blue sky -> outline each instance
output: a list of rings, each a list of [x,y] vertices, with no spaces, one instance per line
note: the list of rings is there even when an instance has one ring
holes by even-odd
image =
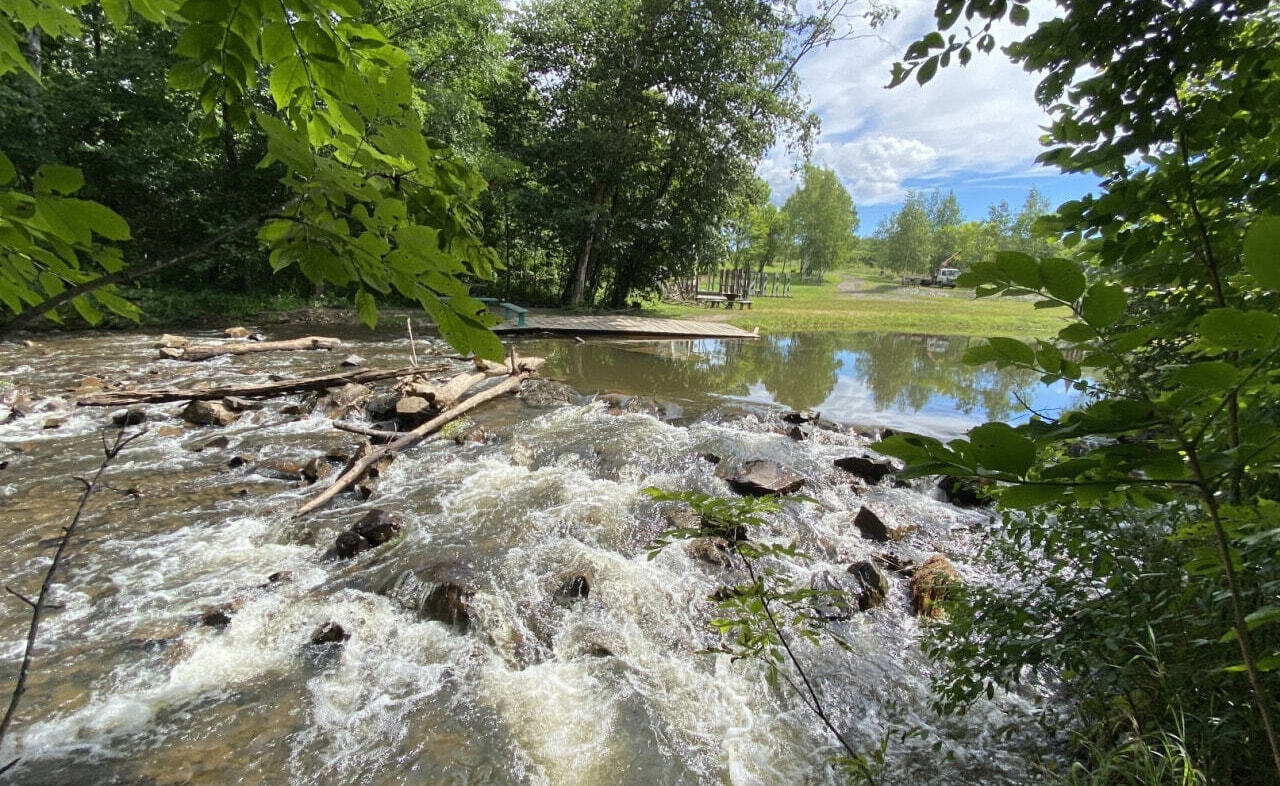
[[[1038,140],[1048,119],[1033,98],[1037,77],[1010,63],[998,50],[990,55],[977,54],[967,67],[942,69],[925,87],[912,82],[886,91],[890,68],[909,43],[934,28],[934,0],[897,0],[902,14],[869,37],[839,42],[808,56],[799,69],[812,109],[822,120],[822,133],[813,151],[814,162],[835,170],[853,196],[861,221],[860,234],[870,234],[882,217],[897,210],[907,190],[954,189],[967,218],[983,219],[990,204],[1006,200],[1016,211],[1033,184],[1055,205],[1093,191],[1097,179],[1081,175],[1065,176],[1033,162],[1042,149]],[[774,201],[781,204],[796,186],[797,154],[775,148],[760,165],[759,172],[771,185]],[[1005,27],[995,32],[1001,45],[1026,33],[1023,29]],[[1033,3],[1033,20],[1052,11],[1051,2]]]

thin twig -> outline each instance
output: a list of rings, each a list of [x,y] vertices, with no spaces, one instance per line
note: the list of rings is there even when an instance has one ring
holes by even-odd
[[[406,317],[406,325],[410,342],[411,358],[411,365],[415,367],[418,366],[415,341],[412,329],[412,317]]]
[[[106,469],[127,445],[147,432],[145,428],[125,437],[125,427],[122,427],[111,444],[104,447],[104,458],[91,480],[78,479],[86,485],[71,522],[64,529],[58,547],[46,572],[38,595],[34,603],[12,590],[8,590],[32,605],[32,613],[23,658],[8,708],[0,723],[0,744],[2,744],[24,692],[42,612],[47,606],[46,601],[51,590],[57,569],[99,479]],[[18,763],[16,759],[5,766],[3,772]]]
[[[770,625],[773,629],[793,666],[803,682],[811,701],[805,701],[806,705],[813,711],[846,751],[851,758],[857,758],[858,754],[846,740],[824,711],[821,701],[814,687],[793,651],[787,638],[781,629],[771,609],[762,581],[757,577],[751,560],[744,556],[740,555],[752,581],[761,583],[761,603]],[[803,700],[804,694],[800,694]]]

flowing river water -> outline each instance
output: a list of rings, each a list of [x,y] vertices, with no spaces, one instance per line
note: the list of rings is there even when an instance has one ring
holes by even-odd
[[[0,782],[67,784],[685,784],[791,784],[836,782],[833,740],[792,694],[768,686],[761,663],[704,653],[719,643],[709,627],[716,589],[744,577],[695,558],[677,543],[650,560],[648,550],[675,510],[643,495],[645,486],[730,493],[717,470],[754,458],[772,458],[804,474],[810,502],[788,501],[757,539],[796,542],[812,559],[777,564],[799,584],[889,549],[914,561],[944,552],[968,581],[993,581],[975,557],[992,514],[948,505],[928,481],[868,486],[833,466],[833,459],[872,452],[869,430],[885,424],[951,435],[986,417],[1016,417],[1014,391],[1035,407],[1059,406],[1062,395],[1020,380],[964,372],[955,362],[965,341],[892,336],[799,337],[747,343],[526,341],[517,350],[550,358],[543,376],[561,379],[583,395],[565,403],[500,400],[473,415],[490,435],[484,442],[441,440],[411,449],[393,463],[368,501],[346,496],[303,520],[291,515],[316,488],[259,471],[264,464],[353,451],[359,438],[335,430],[324,414],[287,414],[302,396],[283,397],[223,428],[187,426],[176,417],[182,403],[151,405],[149,430],[106,471],[60,571],[23,703],[0,759],[22,759]],[[941,718],[929,711],[931,665],[919,649],[922,624],[911,616],[905,577],[896,576],[886,605],[832,626],[851,650],[796,644],[838,725],[858,750],[876,751],[891,731],[883,783],[1021,783],[1031,777],[1022,751],[1035,741],[1024,696],[1000,695],[961,718]],[[39,411],[0,425],[1,584],[33,595],[86,477],[99,465],[109,412],[46,399]],[[34,346],[0,345],[0,394],[19,385],[45,396],[67,396],[89,377],[142,384],[246,382],[332,371],[347,351],[380,368],[406,364],[410,345],[401,335],[345,331],[343,353],[273,353],[187,364],[156,359],[153,335],[130,333],[43,336]],[[470,629],[464,632],[415,613],[411,576],[429,562],[466,566],[476,578]],[[346,561],[326,555],[337,533],[374,507],[399,513],[408,524],[402,538]],[[10,595],[0,615],[0,653],[6,697],[26,640],[27,607]],[[863,504],[911,534],[890,546],[862,539],[852,520]],[[781,413],[807,406],[832,422],[801,442],[787,436]],[[332,620],[352,635],[341,645],[311,645],[316,627]],[[566,575],[590,575],[589,596],[570,600],[559,591]],[[230,602],[235,610],[224,627],[201,624],[202,609]],[[642,401],[592,398],[605,391],[655,398],[659,408]],[[227,447],[204,447],[217,435],[229,438]],[[281,570],[293,580],[268,583]]]

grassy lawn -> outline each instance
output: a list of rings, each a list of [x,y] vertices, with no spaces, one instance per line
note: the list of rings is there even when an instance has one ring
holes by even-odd
[[[762,333],[838,330],[873,331],[975,336],[1048,337],[1064,326],[1062,310],[1036,310],[1028,300],[975,299],[970,289],[901,288],[896,281],[870,273],[831,273],[823,285],[792,285],[790,298],[754,296],[751,311],[712,309],[694,305],[677,305],[653,301],[646,305],[646,311],[656,316],[723,321],[748,329],[759,327]]]

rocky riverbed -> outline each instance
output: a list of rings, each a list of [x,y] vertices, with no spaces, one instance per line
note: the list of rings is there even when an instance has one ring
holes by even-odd
[[[105,475],[59,577],[23,708],[0,757],[22,756],[7,782],[265,783],[832,783],[833,740],[792,694],[768,687],[761,664],[707,653],[720,645],[710,626],[717,591],[742,579],[721,542],[677,543],[648,558],[654,539],[688,513],[641,493],[648,486],[721,494],[799,493],[750,538],[795,543],[811,558],[771,564],[798,585],[843,592],[848,603],[817,610],[852,648],[797,646],[847,738],[869,752],[896,729],[884,773],[886,783],[1025,782],[1023,698],[1002,695],[961,719],[942,719],[929,711],[928,664],[916,643],[951,581],[993,581],[974,557],[991,512],[954,503],[929,480],[897,483],[874,448],[875,431],[781,408],[728,401],[693,409],[687,401],[580,390],[573,377],[527,381],[518,396],[490,402],[436,441],[413,448],[323,510],[298,519],[293,512],[357,451],[363,438],[334,429],[333,422],[404,429],[428,415],[389,383],[258,401],[176,402],[113,411],[75,406],[75,396],[128,387],[264,382],[336,371],[347,354],[374,368],[405,365],[409,342],[396,336],[348,339],[338,352],[295,352],[184,363],[156,357],[157,335],[43,336],[36,344],[0,346],[0,535],[11,558],[0,569],[0,583],[31,591],[81,488],[74,478],[97,467],[104,429],[148,429]],[[0,621],[6,678],[15,673],[25,637],[26,607],[15,599]],[[418,340],[417,353],[446,355],[446,348]]]

